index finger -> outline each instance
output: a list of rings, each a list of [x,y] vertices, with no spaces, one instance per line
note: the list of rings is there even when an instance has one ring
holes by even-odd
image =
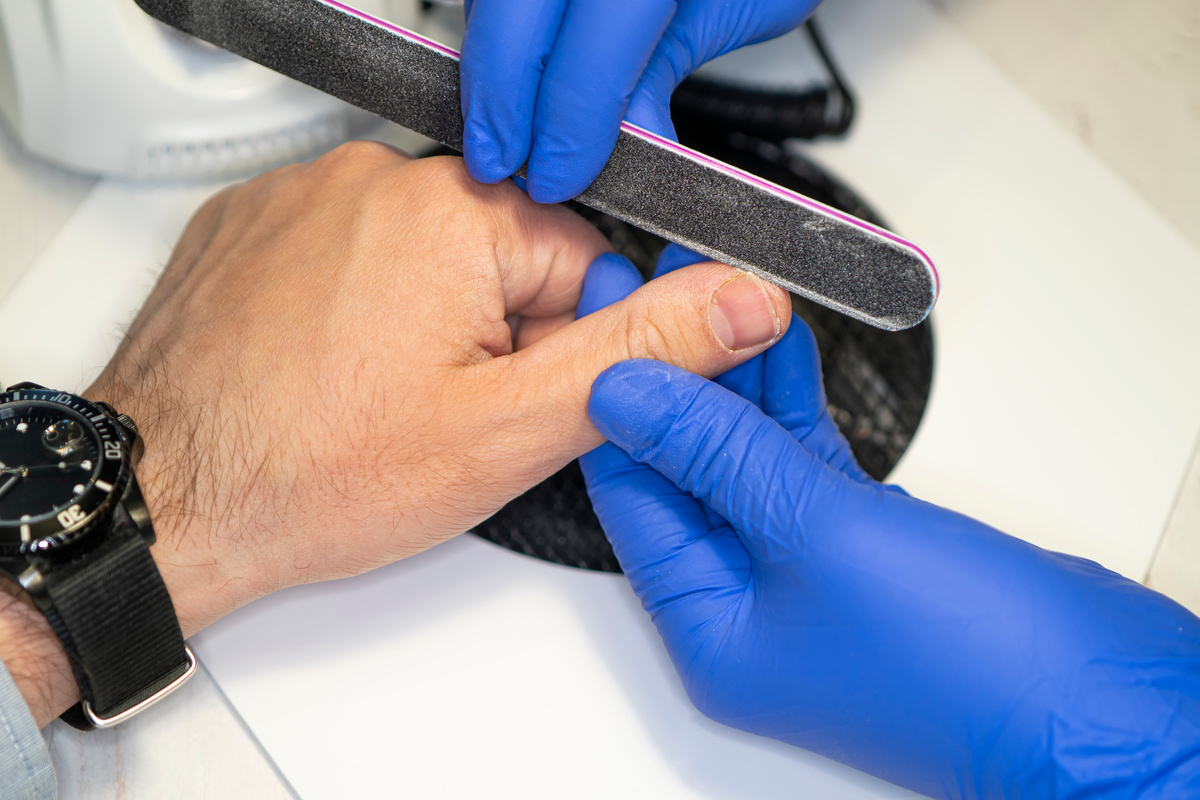
[[[464,154],[469,171],[474,178],[485,183],[495,183],[511,175],[523,165],[529,156],[535,101],[544,66],[554,44],[568,0],[475,0],[467,10],[466,32],[463,40],[460,70],[462,109],[464,121]]]

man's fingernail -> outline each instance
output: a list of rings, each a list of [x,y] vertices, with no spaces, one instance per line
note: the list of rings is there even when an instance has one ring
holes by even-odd
[[[714,293],[710,302],[709,319],[713,331],[726,348],[733,351],[756,346],[772,341],[778,336],[780,327],[775,308],[762,281],[751,273],[741,273],[720,286]]]

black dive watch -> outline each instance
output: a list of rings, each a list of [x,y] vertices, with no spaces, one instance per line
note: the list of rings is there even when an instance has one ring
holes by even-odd
[[[0,571],[23,587],[46,616],[69,657],[83,700],[61,717],[76,728],[110,727],[126,720],[179,687],[195,671],[196,659],[184,641],[171,599],[149,551],[155,537],[149,514],[133,472],[143,447],[135,424],[108,404],[22,382],[0,393]]]

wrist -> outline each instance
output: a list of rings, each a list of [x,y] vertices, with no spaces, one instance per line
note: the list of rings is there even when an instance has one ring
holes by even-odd
[[[80,699],[79,689],[66,653],[46,618],[16,585],[0,580],[3,589],[0,593],[0,658],[29,707],[38,727],[43,727]]]
[[[138,422],[145,453],[134,468],[157,538],[150,551],[170,596],[185,640],[237,608],[276,589],[269,570],[256,570],[249,550],[239,551],[218,544],[239,539],[224,529],[236,524],[238,516],[221,511],[229,505],[216,481],[221,472],[214,461],[202,457],[202,452],[214,449],[202,443],[212,437],[203,436],[204,408],[186,406],[181,397],[166,396],[159,386],[147,393],[134,393],[125,383],[101,378],[83,394],[90,400],[103,401]]]

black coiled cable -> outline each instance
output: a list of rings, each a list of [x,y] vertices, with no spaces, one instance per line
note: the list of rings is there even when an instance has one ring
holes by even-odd
[[[792,138],[808,139],[845,134],[852,124],[855,110],[854,98],[831,57],[816,22],[811,19],[805,24],[805,29],[830,78],[829,86],[804,91],[755,89],[696,76],[685,79],[676,90],[671,101],[672,118],[680,137],[701,144],[722,139],[732,134],[779,143]]]

